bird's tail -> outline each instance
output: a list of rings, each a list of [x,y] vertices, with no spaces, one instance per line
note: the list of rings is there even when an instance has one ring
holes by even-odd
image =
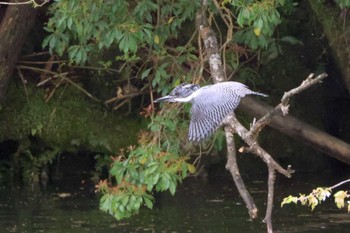
[[[252,92],[248,94],[260,95],[258,96],[268,97],[268,95],[258,92],[250,91]]]

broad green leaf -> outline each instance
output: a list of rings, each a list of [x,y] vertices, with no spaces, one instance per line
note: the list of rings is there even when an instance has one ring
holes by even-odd
[[[174,195],[176,191],[176,183],[172,181],[169,183],[169,190],[172,195]]]
[[[149,199],[145,197],[143,197],[144,202],[146,206],[150,209],[154,208],[153,207],[153,203],[152,200]]]
[[[150,72],[153,68],[149,68],[144,71],[143,72],[141,76],[141,79],[145,79],[143,78],[148,77]]]

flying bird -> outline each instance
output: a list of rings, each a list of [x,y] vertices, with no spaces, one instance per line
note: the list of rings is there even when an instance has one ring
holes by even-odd
[[[241,83],[232,81],[228,81],[202,87],[197,84],[182,83],[174,88],[169,95],[157,99],[153,102],[159,102],[163,101],[172,102],[192,102],[191,117],[188,136],[188,140],[199,142],[205,140],[215,132],[220,126],[225,117],[234,111],[237,107],[242,97],[252,94],[267,97],[267,95],[250,90],[247,86]]]

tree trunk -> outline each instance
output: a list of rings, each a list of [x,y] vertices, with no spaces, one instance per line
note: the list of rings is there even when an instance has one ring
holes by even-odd
[[[350,145],[341,140],[322,131],[294,117],[288,115],[286,116],[276,115],[278,116],[274,116],[269,126],[291,137],[311,146],[320,151],[345,163],[350,164]],[[249,97],[245,97],[241,102],[239,109],[246,113],[255,117],[261,117],[273,108],[266,104],[257,101]]]
[[[10,79],[19,56],[21,52],[21,49],[26,39],[26,37],[34,24],[36,16],[37,10],[29,5],[19,5],[15,6],[8,6],[8,7],[0,25],[0,104],[5,99],[7,86],[8,82]],[[20,2],[17,0],[12,0],[9,2]]]
[[[322,28],[325,36],[329,42],[328,45],[330,46],[332,54],[341,73],[341,76],[344,81],[346,85],[347,90],[350,90],[350,30],[348,24],[346,13],[342,15],[340,12],[339,8],[330,6],[325,3],[321,1],[309,0],[309,4]],[[345,8],[343,12],[348,12]]]

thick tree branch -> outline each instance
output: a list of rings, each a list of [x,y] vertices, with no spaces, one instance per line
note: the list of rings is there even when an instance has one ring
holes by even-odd
[[[226,168],[231,174],[237,188],[240,194],[240,195],[244,201],[248,210],[250,217],[253,219],[257,218],[258,214],[258,210],[254,202],[243,181],[240,174],[239,168],[237,164],[236,151],[233,134],[233,130],[231,126],[227,124],[225,127],[225,132],[227,144],[227,161]]]
[[[224,124],[234,125],[234,127],[237,133],[249,146],[249,152],[257,155],[262,158],[262,160],[269,166],[267,167],[271,167],[275,169],[280,173],[289,178],[292,176],[290,175],[294,172],[289,166],[286,170],[278,164],[258,143],[249,131],[238,121],[234,115],[230,115],[224,120]]]
[[[310,125],[290,115],[284,116],[282,114],[278,114],[273,117],[271,122],[269,124],[270,127],[279,131],[297,140],[314,148],[319,151],[345,163],[350,164],[350,144],[349,144]],[[239,105],[239,109],[251,116],[258,118],[262,117],[274,108],[265,103],[248,96],[241,100],[241,104]]]

